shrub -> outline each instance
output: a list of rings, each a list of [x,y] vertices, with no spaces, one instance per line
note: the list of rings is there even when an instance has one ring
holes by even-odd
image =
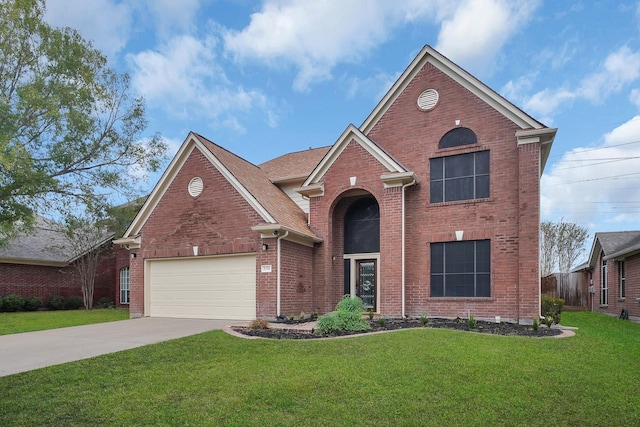
[[[356,332],[369,330],[370,326],[362,316],[361,312],[352,312],[345,310],[338,310],[322,316],[318,319],[316,330],[322,334],[332,334],[344,331],[351,331]]]
[[[97,300],[96,305],[97,308],[115,308],[115,305],[113,301],[108,297],[102,297]]]
[[[534,331],[538,331],[540,324],[540,320],[534,317],[532,325]]]
[[[352,312],[360,314],[364,311],[362,300],[358,297],[347,295],[345,295],[341,301],[337,305],[336,311],[345,311]]]
[[[422,326],[426,326],[428,324],[429,320],[429,319],[426,312],[424,312],[420,317],[419,319]]]
[[[470,330],[471,329],[475,329],[477,324],[476,320],[473,315],[470,315],[469,319],[467,320],[467,324]]]
[[[543,296],[541,303],[541,313],[544,318],[548,317],[552,318],[554,323],[559,324],[561,319],[561,313],[563,306],[564,302],[562,299]]]
[[[25,299],[25,310],[30,311],[36,311],[43,305],[42,301],[39,297],[31,296],[26,298]]]
[[[0,297],[0,311],[2,311],[3,303],[3,299],[4,298]]]
[[[54,295],[49,298],[48,303],[48,307],[53,310],[60,310],[64,309],[65,305],[65,301],[66,302],[64,297],[58,295]]]
[[[11,295],[6,295],[3,299],[3,307],[4,311],[10,312],[14,312],[23,310],[25,305],[25,300],[21,296],[13,294],[9,294]]]
[[[378,318],[378,323],[380,327],[384,327],[385,324],[387,319],[385,317],[382,317]]]
[[[83,306],[84,305],[83,300],[81,297],[75,296],[71,296],[67,298],[64,308],[68,310],[76,310]]]
[[[267,321],[260,319],[256,319],[250,323],[249,328],[252,330],[262,330],[267,329],[269,328],[268,323]]]

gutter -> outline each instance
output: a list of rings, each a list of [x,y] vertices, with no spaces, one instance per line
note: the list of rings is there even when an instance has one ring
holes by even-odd
[[[406,187],[411,186],[416,184],[416,180],[415,177],[412,181],[402,186],[402,199],[401,214],[402,218],[401,223],[402,229],[401,233],[402,237],[401,247],[401,270],[402,274],[401,283],[401,302],[402,318],[404,319],[406,314],[405,311],[405,269],[405,221],[405,191]]]
[[[279,317],[281,314],[281,240],[289,235],[289,231],[285,231],[285,233],[277,238],[277,297],[277,310],[276,317]]]

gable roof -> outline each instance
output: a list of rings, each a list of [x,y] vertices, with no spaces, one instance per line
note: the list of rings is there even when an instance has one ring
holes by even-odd
[[[364,134],[368,134],[414,78],[428,62],[465,88],[527,132],[517,132],[518,143],[541,143],[541,175],[549,154],[557,129],[547,127],[527,114],[466,71],[426,44],[416,57],[360,126],[359,130]]]
[[[259,168],[262,169],[273,183],[280,183],[290,181],[302,180],[308,177],[315,167],[332,147],[328,146],[327,147],[313,148],[306,150],[285,154],[274,159],[268,161],[259,165]]]
[[[115,241],[116,244],[123,244],[132,248],[140,245],[139,233],[168,188],[186,161],[194,150],[199,150],[261,217],[264,222],[262,226],[268,225],[273,229],[280,229],[288,231],[297,236],[312,241],[321,241],[308,227],[305,214],[288,196],[270,181],[266,173],[258,167],[212,142],[197,133],[191,131],[129,227],[122,238]]]
[[[309,175],[303,184],[301,188],[308,187],[320,183],[324,175],[352,140],[359,144],[370,154],[386,168],[390,174],[405,174],[410,173],[408,169],[379,146],[358,129],[354,125],[350,124]]]
[[[601,250],[604,254],[604,260],[613,259],[640,253],[640,231],[621,231],[619,232],[600,232],[595,234],[589,258],[588,265],[591,269],[595,267]]]
[[[69,245],[64,229],[61,225],[51,220],[37,216],[32,232],[28,233],[22,232],[7,242],[5,246],[0,246],[0,263],[6,263],[64,267],[82,255],[70,253],[67,249]],[[100,246],[113,238],[113,233],[106,232],[100,241],[96,241],[95,248]]]

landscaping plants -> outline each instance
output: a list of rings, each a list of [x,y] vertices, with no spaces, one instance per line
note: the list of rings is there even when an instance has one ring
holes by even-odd
[[[42,300],[39,298],[34,296],[30,296],[30,297],[25,298],[24,303],[25,301],[24,307],[26,311],[37,311],[42,305]]]
[[[347,295],[339,302],[335,311],[319,317],[317,324],[317,331],[321,334],[333,334],[347,331],[351,332],[358,331],[365,331],[370,329],[370,325],[366,322],[362,316],[363,310],[362,300],[357,297]]]
[[[11,312],[22,311],[25,305],[25,300],[21,296],[13,294],[9,294],[11,295],[6,295],[3,299],[3,310],[7,312]]]
[[[568,426],[640,426],[637,390],[640,379],[640,325],[589,312],[564,312],[563,323],[579,328],[575,337],[563,339],[536,339],[500,336],[420,327],[399,333],[369,335],[355,339],[296,341],[245,340],[216,331],[0,378],[0,426],[116,425],[329,426],[377,425],[398,426],[426,425],[443,426]]]
[[[47,304],[50,309],[53,310],[63,310],[65,307],[65,301],[64,297],[57,295],[55,295],[50,297]]]

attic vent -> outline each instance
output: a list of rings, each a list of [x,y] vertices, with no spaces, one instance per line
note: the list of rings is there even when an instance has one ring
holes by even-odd
[[[432,109],[437,105],[439,98],[438,92],[434,89],[427,89],[420,94],[417,100],[417,104],[420,109],[424,111],[428,111]]]
[[[189,193],[192,197],[196,197],[200,195],[202,193],[203,187],[203,182],[201,178],[199,177],[195,177],[189,182],[188,189]]]

